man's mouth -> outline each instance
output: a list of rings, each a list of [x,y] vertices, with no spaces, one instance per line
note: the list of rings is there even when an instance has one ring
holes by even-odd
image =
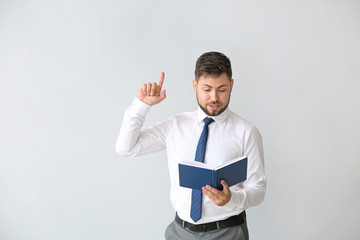
[[[208,104],[208,107],[212,110],[218,110],[220,108],[220,104]]]

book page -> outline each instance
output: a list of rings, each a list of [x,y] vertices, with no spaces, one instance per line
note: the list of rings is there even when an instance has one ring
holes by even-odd
[[[207,169],[211,169],[207,164],[200,162],[196,161],[184,160],[179,163],[181,164],[190,166],[194,166]]]
[[[183,160],[179,163],[182,164],[190,166],[194,166],[207,169],[213,170],[217,170],[227,166],[233,163],[241,160],[247,157],[245,156],[241,156],[243,157],[240,157],[227,161],[222,164],[215,167],[215,168],[208,165],[208,164],[196,161],[187,160]]]
[[[224,163],[216,167],[214,170],[217,170],[227,166],[235,162],[242,160],[246,158],[246,156],[241,156],[243,157],[240,157],[227,161]]]

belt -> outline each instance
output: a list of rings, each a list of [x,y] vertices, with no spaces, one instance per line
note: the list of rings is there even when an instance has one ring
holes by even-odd
[[[246,212],[244,211],[238,215],[230,217],[230,218],[223,220],[212,222],[201,224],[193,224],[183,220],[182,219],[178,217],[177,213],[176,212],[175,221],[178,222],[183,228],[187,228],[192,231],[200,232],[204,232],[226,228],[243,224],[245,222],[246,218]]]

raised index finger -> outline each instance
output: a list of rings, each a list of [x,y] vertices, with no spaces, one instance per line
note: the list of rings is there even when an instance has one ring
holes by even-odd
[[[161,72],[160,78],[158,84],[158,85],[160,88],[161,90],[164,81],[165,73],[163,72]]]

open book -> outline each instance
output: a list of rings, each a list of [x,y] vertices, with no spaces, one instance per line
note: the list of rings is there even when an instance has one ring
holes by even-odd
[[[247,157],[241,157],[226,162],[220,165],[213,169],[208,167],[206,164],[199,162],[194,161],[188,162],[183,162],[179,163],[179,178],[180,186],[195,189],[201,190],[203,186],[209,185],[220,190],[223,188],[220,182],[221,180],[225,180],[229,186],[245,181],[247,177],[247,164],[248,160]]]

